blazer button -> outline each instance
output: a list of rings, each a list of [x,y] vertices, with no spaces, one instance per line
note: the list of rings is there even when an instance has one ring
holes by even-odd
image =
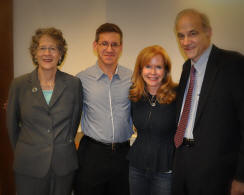
[[[47,131],[49,134],[51,132],[49,128]]]

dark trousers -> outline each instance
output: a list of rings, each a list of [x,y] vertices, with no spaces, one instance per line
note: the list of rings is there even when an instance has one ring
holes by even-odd
[[[154,172],[150,170],[138,169],[134,167],[130,166],[129,170],[129,174],[130,190],[131,195],[171,195],[171,191],[172,173]]]
[[[100,143],[96,143],[96,141],[92,141],[89,137],[85,136],[81,140],[78,151],[79,161],[79,169],[77,172],[75,184],[75,194],[78,195],[129,195],[128,162],[126,158],[129,148],[129,142],[113,149],[111,146]]]
[[[230,193],[231,177],[229,173],[227,173],[231,168],[227,166],[223,170],[222,164],[216,164],[216,166],[210,168],[205,166],[212,158],[202,158],[198,149],[197,146],[190,147],[184,146],[180,146],[180,148],[176,150],[174,164],[173,173],[172,194],[175,195],[229,195]]]
[[[17,195],[71,195],[72,189],[72,184],[74,180],[74,172],[64,176],[58,176],[53,172],[51,171],[50,170],[46,176],[42,178],[38,178],[25,175],[17,173],[15,173]]]

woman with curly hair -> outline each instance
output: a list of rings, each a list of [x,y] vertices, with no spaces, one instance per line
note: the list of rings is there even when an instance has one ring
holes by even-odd
[[[74,139],[80,120],[82,105],[82,86],[79,79],[59,70],[58,66],[62,64],[67,52],[67,45],[61,31],[55,28],[41,28],[36,31],[32,38],[30,49],[33,62],[36,67],[32,72],[19,77],[13,80],[9,93],[9,97],[7,111],[7,120],[9,137],[14,151],[14,166],[17,194],[20,195],[70,195],[72,190],[72,184],[75,171],[78,167],[78,163]]]

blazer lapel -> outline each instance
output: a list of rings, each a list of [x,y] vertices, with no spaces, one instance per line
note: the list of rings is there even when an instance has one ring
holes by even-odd
[[[53,105],[54,105],[62,93],[66,86],[66,84],[64,80],[64,77],[63,77],[61,72],[58,69],[56,73],[55,84],[54,90],[49,104],[50,109]]]
[[[43,107],[47,110],[49,109],[44,97],[40,84],[38,78],[37,67],[31,74],[30,72],[30,76],[28,82],[30,83],[32,92],[34,99],[36,99],[37,100],[39,105]]]
[[[194,126],[196,125],[203,111],[207,100],[214,82],[218,71],[217,55],[217,47],[216,47],[213,45],[212,51],[211,51],[207,65],[204,78],[202,85],[199,99],[198,106],[196,114],[195,122]]]

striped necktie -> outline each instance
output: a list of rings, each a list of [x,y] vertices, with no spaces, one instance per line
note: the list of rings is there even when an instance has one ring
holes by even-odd
[[[196,70],[194,66],[195,65],[192,65],[190,73],[190,81],[187,93],[185,100],[184,106],[179,123],[177,129],[176,133],[174,137],[174,140],[176,148],[177,148],[182,144],[185,132],[189,117],[190,109],[191,109],[192,95],[194,87],[195,81],[195,76]]]

